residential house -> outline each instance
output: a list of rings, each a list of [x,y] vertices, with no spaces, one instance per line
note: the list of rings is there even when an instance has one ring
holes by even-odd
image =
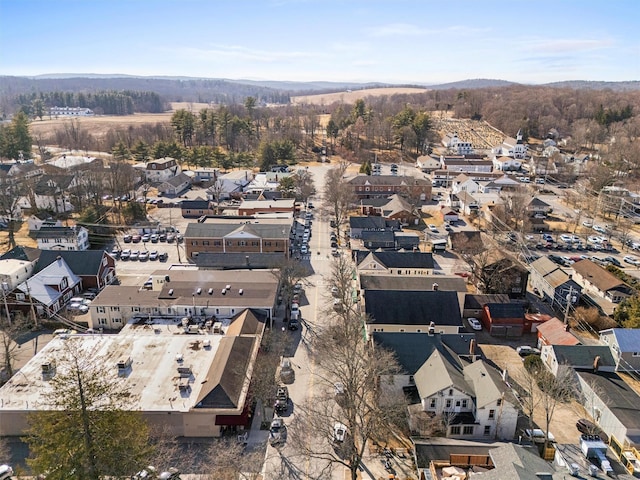
[[[544,460],[539,454],[536,448],[512,443],[487,451],[494,469],[481,473],[482,480],[562,480],[566,478],[567,474],[566,470]]]
[[[463,293],[467,291],[466,281],[462,278],[456,275],[435,275],[413,276],[367,274],[359,273],[359,282],[361,291],[368,290],[399,290],[422,291],[432,290],[453,291]]]
[[[484,194],[497,193],[505,191],[519,191],[524,186],[521,182],[508,175],[503,175],[489,181],[479,181],[479,192]]]
[[[150,275],[147,288],[139,289],[128,286],[112,285],[105,287],[93,301],[90,307],[89,327],[118,330],[128,323],[151,318],[163,318],[168,321],[175,323],[185,317],[194,318],[204,321],[209,320],[219,321],[230,318],[246,309],[253,309],[264,313],[269,320],[273,318],[278,288],[278,280],[270,270],[158,270]]]
[[[184,241],[187,257],[192,258],[201,252],[226,253],[280,253],[287,258],[290,253],[293,218],[285,219],[236,220],[216,219],[210,219],[203,223],[189,223],[184,236]]]
[[[395,246],[395,250],[415,251],[419,251],[420,239],[424,237],[417,232],[413,231],[393,231]]]
[[[610,347],[616,363],[616,371],[624,372],[629,371],[633,372],[640,371],[640,329],[613,328],[604,330],[600,332],[600,342]]]
[[[125,408],[140,414],[150,428],[165,432],[172,437],[218,437],[232,430],[241,433],[251,425],[251,415],[249,387],[265,324],[262,314],[245,309],[216,328],[199,328],[195,325],[180,326],[172,322],[152,321],[129,325],[126,330],[117,335],[81,334],[54,338],[11,379],[0,390],[0,435],[24,436],[29,426],[28,417],[34,411],[46,412],[50,403],[46,400],[51,394],[50,377],[56,374],[56,368],[64,368],[66,346],[76,352],[87,352],[95,364],[99,365],[101,374],[118,379],[122,384],[122,388],[131,393]]]
[[[358,175],[347,182],[353,189],[355,196],[359,199],[381,197],[387,197],[393,194],[396,194],[423,202],[431,198],[432,189],[432,185],[429,180],[408,176],[382,175]]]
[[[156,184],[161,184],[166,181],[181,174],[182,170],[176,159],[168,157],[158,159],[147,162],[144,173],[146,181]]]
[[[18,310],[26,314],[30,311],[32,306],[38,315],[49,318],[63,308],[73,296],[81,292],[82,288],[81,280],[70,268],[61,257],[19,285],[7,295],[7,303],[11,311]]]
[[[522,166],[522,160],[508,156],[494,156],[493,161],[493,166],[494,170],[503,171],[519,171]]]
[[[480,186],[478,181],[473,180],[465,174],[458,174],[454,179],[451,185],[451,191],[453,194],[457,194],[460,192],[474,193],[480,191]]]
[[[251,216],[263,214],[281,214],[283,213],[293,215],[295,211],[295,198],[284,198],[286,199],[268,200],[256,200],[252,201],[244,200],[242,202],[238,207],[238,215],[243,216]]]
[[[408,276],[419,276],[432,275],[434,268],[433,257],[431,253],[415,252],[402,252],[372,251],[370,252],[362,252],[358,260],[357,267],[358,273],[364,275]]]
[[[43,175],[35,186],[30,194],[20,198],[17,204],[21,209],[28,209],[51,210],[60,213],[70,212],[74,210],[74,206],[69,201],[68,191],[78,186],[78,178],[74,175]],[[32,205],[32,201],[35,201],[35,205]]]
[[[483,306],[483,313],[480,317],[481,322],[490,334],[494,336],[519,337],[524,333],[524,305],[520,303],[488,303]]]
[[[42,250],[87,250],[89,246],[88,230],[81,226],[78,225],[70,227],[43,227],[34,234],[37,241],[38,247]]]
[[[35,232],[39,230],[43,227],[62,227],[63,225],[61,220],[56,220],[52,219],[50,215],[46,213],[37,213],[30,215],[27,219],[27,221],[29,232]]]
[[[365,290],[364,295],[364,311],[369,317],[366,327],[368,336],[374,332],[413,332],[458,333],[462,327],[461,306],[457,292],[436,290],[427,291],[381,290]]]
[[[105,286],[110,284],[116,279],[115,260],[110,254],[103,250],[63,251],[44,250],[39,258],[35,268],[35,274],[41,271],[61,257],[69,267],[74,274],[81,278],[83,289],[91,289],[102,290]]]
[[[545,365],[554,376],[557,376],[562,369],[591,369],[595,371],[610,372],[614,372],[616,365],[615,361],[609,347],[601,345],[544,345],[541,349],[541,359]]]
[[[472,142],[464,141],[460,139],[457,132],[453,132],[453,133],[445,135],[442,142],[444,146],[454,153],[458,155],[466,155],[474,153]]]
[[[508,294],[510,298],[525,298],[526,290],[528,284],[529,272],[521,263],[510,255],[498,250],[490,249],[473,256],[471,260],[475,266],[473,270],[474,274],[472,280],[481,291],[491,294]]]
[[[265,192],[271,192],[278,191],[281,180],[294,174],[293,172],[287,171],[281,171],[278,169],[277,171],[265,172],[260,172],[255,175],[250,183],[245,187],[245,193],[249,194],[253,194]]]
[[[588,259],[585,259],[572,264],[575,273],[574,278],[577,283],[581,285],[583,295],[588,295],[594,302],[598,304],[603,312],[607,315],[612,315],[616,305],[633,294],[633,290],[630,286],[602,267]]]
[[[572,346],[580,344],[580,340],[574,335],[570,331],[569,325],[555,317],[554,317],[549,320],[537,326],[538,348],[542,348],[543,346],[554,345]]]
[[[399,220],[392,220],[379,216],[349,216],[350,238],[355,239],[362,238],[362,232],[376,232],[387,231],[392,232],[402,229]]]
[[[578,382],[583,399],[583,404],[592,415],[595,421],[609,437],[614,437],[620,443],[626,443],[634,445],[640,444],[640,397],[631,386],[616,373],[602,371],[592,368],[582,370],[576,370]]]
[[[372,231],[368,230],[362,232],[361,237],[363,247],[372,250],[382,249],[383,250],[396,250],[397,248],[395,238],[395,232],[390,230],[378,231]]]
[[[534,292],[539,295],[553,307],[555,305],[565,308],[569,299],[573,305],[578,302],[583,288],[573,279],[572,274],[568,273],[559,266],[546,257],[541,257],[530,264],[530,284]]]
[[[530,174],[535,175],[539,177],[545,177],[548,175],[554,175],[558,173],[558,168],[554,161],[548,157],[544,156],[540,156],[534,155],[529,161],[528,165]]]
[[[161,182],[157,187],[158,191],[167,196],[176,196],[188,189],[191,185],[191,181],[189,177],[183,173],[180,173],[177,175],[169,178]]]
[[[435,158],[429,155],[424,155],[418,157],[416,161],[416,167],[423,171],[422,172],[426,173],[430,173],[435,170],[441,169],[442,167],[439,158]]]
[[[385,198],[377,198],[361,199],[359,203],[360,213],[365,216],[381,216],[387,219],[397,220],[402,224],[409,224],[414,223],[418,220],[419,216],[415,208],[400,195],[395,194]]]
[[[552,212],[552,206],[537,197],[533,197],[528,204],[526,208],[529,215],[534,216],[537,214],[545,215],[545,216]]]
[[[480,209],[480,202],[472,195],[465,191],[461,191],[456,194],[459,202],[459,209],[466,215],[477,214]]]
[[[203,216],[212,216],[216,214],[215,205],[209,200],[196,199],[194,200],[183,200],[180,205],[182,217],[185,218],[199,218]]]
[[[503,380],[499,372],[481,360],[476,360],[467,365],[447,352],[435,350],[416,372],[414,379],[422,409],[430,416],[444,419],[445,436],[451,438],[488,438],[511,439],[515,436],[518,414],[517,400],[513,396],[510,388]]]
[[[218,201],[233,198],[240,199],[254,177],[254,173],[250,170],[234,170],[218,177],[218,178],[207,191],[208,199]]]
[[[42,252],[42,250],[35,248],[24,246],[17,246],[0,256],[0,260],[13,259],[21,260],[31,262],[35,267],[35,264]]]
[[[192,175],[192,183],[206,183],[215,181],[220,173],[220,170],[217,168],[203,167],[196,167],[184,172],[184,173]]]

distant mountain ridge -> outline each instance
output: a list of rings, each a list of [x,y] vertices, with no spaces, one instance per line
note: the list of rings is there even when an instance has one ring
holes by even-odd
[[[141,76],[122,74],[80,74],[54,73],[28,77],[8,76],[0,76],[0,99],[11,104],[19,95],[33,95],[39,92],[66,92],[131,91],[150,91],[162,96],[165,101],[174,102],[222,103],[220,104],[242,103],[246,97],[253,96],[260,102],[285,104],[290,103],[290,96],[310,95],[326,93],[337,93],[349,90],[360,90],[372,88],[413,87],[432,89],[467,89],[498,88],[514,86],[584,89],[610,89],[616,91],[640,90],[640,81],[609,82],[603,81],[572,81],[556,82],[540,85],[530,85],[497,79],[472,79],[440,84],[391,84],[379,82],[348,82],[310,81],[306,82],[239,79],[206,78],[171,76]]]

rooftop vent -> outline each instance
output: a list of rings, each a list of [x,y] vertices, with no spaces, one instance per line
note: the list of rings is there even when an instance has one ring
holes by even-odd
[[[227,284],[229,285],[226,285],[225,289],[228,290],[232,289],[231,288],[231,285]]]
[[[205,339],[203,342],[203,348],[207,349],[210,348],[211,348],[211,340],[209,339]]]
[[[223,294],[221,295],[225,295],[226,293],[226,288],[222,289],[221,293]]]
[[[199,295],[202,293],[202,288],[198,287],[196,291],[196,294]]]
[[[177,370],[181,377],[186,377],[191,376],[192,372],[191,367],[189,366],[180,366],[182,367],[178,367]]]
[[[125,358],[121,358],[117,363],[117,368],[120,370],[125,370],[131,367],[132,363],[132,361],[131,357],[127,357]]]
[[[239,289],[239,295],[243,295],[243,289]]]
[[[208,290],[208,294],[211,295],[213,294],[213,288],[209,288]]]
[[[175,356],[177,362],[180,363],[183,361],[183,355],[179,353],[180,354],[176,354],[176,358]]]
[[[174,292],[174,291],[173,289],[169,289],[168,294],[168,295],[172,296]]]

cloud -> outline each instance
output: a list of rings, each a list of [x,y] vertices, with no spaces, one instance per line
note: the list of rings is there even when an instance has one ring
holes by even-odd
[[[417,25],[405,23],[393,23],[382,25],[365,30],[372,37],[412,36],[420,36],[446,34],[473,34],[489,32],[490,28],[469,27],[462,25],[452,25],[444,28],[432,29],[424,28]]]

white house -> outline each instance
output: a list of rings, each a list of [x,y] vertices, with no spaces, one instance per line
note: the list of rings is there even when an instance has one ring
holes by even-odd
[[[528,147],[524,143],[521,130],[519,130],[515,139],[511,137],[506,138],[501,145],[493,148],[492,152],[496,157],[505,156],[512,157],[516,159],[522,159],[526,158]]]
[[[27,220],[28,228],[30,232],[34,232],[39,230],[43,227],[63,227],[61,220],[53,220],[49,215],[42,215],[34,214],[29,216]]]
[[[452,134],[447,134],[444,138],[442,143],[446,147],[451,151],[459,155],[473,154],[473,147],[471,142],[464,141],[459,138],[457,131]]]
[[[179,175],[182,171],[180,166],[175,159],[168,157],[163,158],[150,161],[146,164],[145,171],[145,177],[148,182],[157,183],[165,182],[173,177]]]
[[[220,196],[220,200],[225,200],[234,197],[239,197],[245,192],[247,187],[255,176],[251,170],[235,170],[219,176],[212,186],[208,189],[207,194],[208,200],[216,200],[216,194]]]
[[[164,195],[173,196],[178,195],[189,187],[191,183],[190,177],[183,173],[181,173],[164,181],[162,181],[158,187],[158,191],[163,193]]]
[[[451,191],[454,195],[460,192],[476,193],[480,190],[479,183],[473,180],[465,174],[461,174],[454,178],[451,187]]]
[[[89,246],[88,230],[81,226],[77,226],[70,227],[43,227],[35,233],[38,246],[41,250],[87,250]]]
[[[521,169],[522,165],[522,160],[507,156],[494,156],[493,161],[493,166],[494,170],[507,171],[516,171]]]
[[[54,106],[49,109],[49,115],[53,117],[54,116],[78,117],[79,116],[91,116],[95,114],[91,109],[87,108],[79,107],[60,107]]]
[[[425,173],[429,173],[433,171],[441,168],[441,164],[440,160],[429,155],[424,155],[418,157],[416,161],[416,168],[420,169]]]

